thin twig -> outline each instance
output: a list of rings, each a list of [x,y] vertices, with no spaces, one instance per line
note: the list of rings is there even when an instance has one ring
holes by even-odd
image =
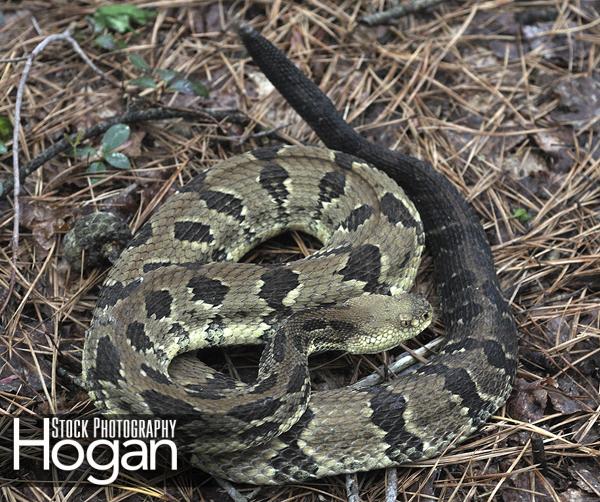
[[[277,132],[286,128],[291,124],[287,123],[276,127],[261,131],[250,134],[246,134],[239,136],[232,137],[232,141],[237,141],[240,146],[250,139],[258,139],[262,137],[266,137],[277,136]]]
[[[18,62],[27,60],[28,56],[18,56],[20,57],[8,58],[0,58],[0,64],[5,64]]]
[[[396,374],[406,369],[414,364],[418,361],[417,358],[410,354],[406,354],[398,359],[388,366],[388,371]],[[380,367],[376,372],[360,380],[351,386],[356,389],[363,389],[377,384],[383,381],[382,375],[385,367]],[[444,338],[437,338],[420,348],[413,351],[416,356],[421,356],[431,351],[440,345],[445,341]]]
[[[386,469],[386,502],[396,502],[397,498],[397,471],[396,467],[391,467]]]
[[[10,278],[9,286],[6,293],[6,297],[0,310],[0,314],[4,311],[8,303],[13,290],[16,278],[17,259],[19,243],[20,205],[19,199],[20,191],[19,146],[19,137],[21,129],[21,111],[24,91],[26,84],[34,59],[51,43],[57,41],[66,41],[70,43],[74,50],[92,70],[104,79],[110,80],[105,75],[89,58],[83,51],[79,45],[71,36],[67,29],[64,32],[47,36],[34,48],[26,60],[17,91],[15,106],[13,137],[13,203],[14,209],[12,243],[12,268]]]
[[[215,476],[214,480],[215,479],[220,486],[224,489],[231,499],[235,502],[248,502],[259,492],[260,488],[255,489],[250,493],[248,497],[244,496],[237,490],[233,484],[226,480]]]
[[[128,124],[156,120],[177,118],[192,119],[209,119],[217,121],[227,120],[237,124],[244,125],[249,122],[248,117],[236,109],[212,109],[196,110],[158,107],[144,110],[129,110],[123,114],[112,117],[81,132],[75,133],[65,137],[46,149],[21,169],[20,176],[21,182],[45,163],[57,155],[71,148],[75,142],[80,142],[101,135],[114,125],[119,123]],[[0,200],[6,197],[14,186],[14,180],[8,180],[0,184]]]
[[[346,474],[346,493],[348,502],[360,502],[360,497],[358,488],[357,477],[356,473],[352,473],[350,474]]]
[[[443,2],[443,0],[412,0],[408,3],[399,5],[387,10],[362,17],[358,20],[361,23],[369,26],[373,26],[387,23],[390,21],[427,8],[439,4]]]
[[[42,35],[42,31],[40,26],[35,16],[31,16],[31,21],[34,28],[37,34],[40,36]]]

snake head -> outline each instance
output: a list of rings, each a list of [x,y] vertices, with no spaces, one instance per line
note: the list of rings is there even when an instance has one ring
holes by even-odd
[[[431,324],[432,318],[432,307],[426,299],[418,295],[410,293],[404,293],[393,297],[382,295],[369,295],[357,297],[347,301],[345,305],[349,307],[358,330],[348,337],[346,351],[353,353],[375,353],[390,349],[396,346],[400,343],[416,336]]]

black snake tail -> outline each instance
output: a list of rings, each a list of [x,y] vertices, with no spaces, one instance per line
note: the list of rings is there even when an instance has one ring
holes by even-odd
[[[472,423],[486,419],[508,396],[517,366],[517,331],[510,309],[500,290],[489,245],[477,216],[458,191],[444,176],[434,170],[428,163],[372,143],[361,136],[341,117],[328,97],[289,60],[282,52],[249,26],[241,25],[236,28],[251,57],[286,100],[311,127],[327,147],[357,156],[381,169],[402,187],[415,204],[423,220],[428,248],[434,259],[434,275],[441,301],[441,317],[448,330],[448,343],[443,354],[480,349],[487,359],[487,366],[504,370],[504,376],[495,388],[496,398],[487,400],[484,395],[494,387],[490,381],[498,373],[488,372],[485,368],[471,368],[466,360],[462,369],[452,368],[454,383],[446,383],[467,397],[466,401],[483,409]],[[449,373],[450,369],[440,358],[437,364],[424,368],[425,372]]]

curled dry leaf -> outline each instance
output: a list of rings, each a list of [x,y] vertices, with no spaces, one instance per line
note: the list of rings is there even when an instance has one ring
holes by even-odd
[[[57,232],[62,232],[66,231],[67,227],[64,210],[55,210],[46,204],[32,202],[25,200],[22,204],[21,224],[31,231],[36,246],[42,254],[42,256],[46,256],[54,241],[54,237]]]
[[[586,57],[589,51],[590,44],[582,41],[574,37],[567,37],[563,30],[576,27],[572,22],[565,23],[560,33],[554,33],[555,29],[555,18],[551,21],[522,26],[523,39],[529,44],[530,51],[534,51],[541,55],[544,59],[554,61],[558,63],[568,63],[574,59]]]
[[[515,386],[512,395],[508,402],[508,409],[509,413],[512,417],[525,422],[532,422],[541,419],[544,415],[544,411],[547,405],[548,393],[542,386],[540,382],[529,383],[522,379],[516,379]]]
[[[142,142],[147,132],[140,130],[131,133],[129,139],[119,148],[119,152],[125,154],[129,157],[137,157],[142,154],[141,147]]]
[[[549,391],[548,396],[553,408],[559,412],[565,414],[572,414],[577,412],[586,410],[588,408],[579,401],[561,392],[555,391]]]
[[[552,113],[552,118],[560,123],[570,124],[577,128],[582,127],[593,121],[597,121],[600,111],[600,81],[597,74],[590,77],[583,77],[566,79],[560,82],[554,87],[554,91],[558,96],[560,100],[560,108]],[[596,122],[598,128],[600,124]]]
[[[560,502],[597,502],[598,498],[585,493],[579,490],[573,488],[569,488],[569,489],[559,494]]]
[[[578,487],[588,493],[600,496],[600,469],[597,463],[591,462],[578,462],[569,468],[570,472],[576,480]]]

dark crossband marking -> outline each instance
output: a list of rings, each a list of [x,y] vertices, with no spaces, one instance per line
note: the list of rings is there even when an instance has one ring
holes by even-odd
[[[174,223],[174,235],[175,239],[182,241],[208,243],[212,242],[214,238],[211,234],[210,227],[209,225],[192,221],[179,221]]]
[[[284,360],[286,352],[286,341],[284,333],[277,333],[270,342],[265,349],[266,354],[270,351],[275,361],[280,363]]]
[[[260,298],[264,299],[271,308],[276,309],[280,309],[285,306],[283,302],[288,294],[300,285],[299,274],[287,268],[269,270],[261,275],[260,279],[264,282],[259,292]]]
[[[349,322],[335,319],[331,319],[328,323],[331,328],[335,331],[342,333],[347,333],[351,332],[356,331],[356,326]]]
[[[406,399],[401,395],[391,392],[384,388],[377,388],[372,391],[370,401],[369,399],[370,407],[374,410],[386,410],[386,413],[374,413],[372,417],[373,423],[387,433],[382,440],[389,445],[388,450],[390,456],[394,449],[393,445],[402,444],[404,453],[408,454],[409,458],[421,458],[423,450],[423,443],[421,439],[413,434],[407,431],[407,425],[404,417],[404,413],[406,409]]]
[[[364,290],[368,292],[372,292],[376,291],[379,285],[379,280],[381,268],[381,254],[378,247],[370,244],[365,244],[351,249],[349,257],[346,265],[340,272],[344,281],[354,280],[366,282]]]
[[[312,331],[325,329],[329,326],[329,322],[327,320],[318,318],[312,318],[302,323],[302,330],[306,332],[310,332]]]
[[[300,392],[305,384],[310,388],[310,385],[308,384],[306,366],[298,365],[294,368],[293,372],[288,381],[287,388],[287,393],[290,394]]]
[[[437,363],[439,364],[426,366],[419,369],[417,373],[421,374],[442,376],[444,379],[444,389],[445,389],[461,398],[463,407],[465,407],[468,414],[473,420],[477,420],[480,415],[480,410],[488,408],[490,403],[482,399],[477,390],[476,386],[471,377],[465,369],[459,368],[453,368]]]
[[[274,414],[281,405],[281,403],[279,399],[271,397],[265,397],[267,398],[257,400],[250,403],[233,407],[227,414],[238,419],[247,421],[264,419],[273,416]]]
[[[264,147],[253,150],[251,153],[252,156],[259,160],[270,161],[278,158],[278,153],[283,147],[283,145],[276,145],[274,146]]]
[[[195,193],[200,192],[203,186],[206,179],[207,173],[208,175],[208,170],[204,170],[199,173],[189,182],[178,190],[179,193],[188,193],[190,192]]]
[[[116,385],[121,378],[120,373],[121,362],[120,357],[120,353],[108,337],[104,336],[98,340],[98,343],[96,357],[96,366],[94,370],[95,379],[106,381]]]
[[[370,218],[373,213],[373,210],[371,206],[366,204],[364,204],[352,210],[346,219],[341,226],[348,231],[353,232],[357,230],[359,226],[366,222]]]
[[[221,305],[229,291],[229,287],[218,280],[212,279],[202,276],[192,277],[186,286],[192,290],[192,301],[200,301],[214,306]]]
[[[150,378],[156,382],[160,384],[166,385],[170,385],[171,381],[161,372],[158,371],[144,363],[142,363],[141,368],[146,374]]]
[[[173,299],[168,290],[160,290],[158,291],[153,291],[146,294],[145,299],[146,313],[149,318],[153,316],[158,320],[170,316],[171,312],[171,306]]]
[[[148,222],[142,226],[136,233],[130,242],[129,241],[128,247],[133,248],[138,247],[144,244],[152,237],[153,233],[151,224],[152,223]]]
[[[200,423],[202,420],[197,411],[191,404],[163,393],[157,391],[153,389],[148,389],[141,392],[141,396],[148,405],[152,413],[158,416],[165,416],[176,417],[179,419],[193,416],[195,421],[198,420]]]
[[[493,366],[499,369],[504,369],[507,364],[505,353],[501,345],[496,340],[480,340],[469,338],[459,342],[451,343],[444,346],[443,353],[450,354],[462,350],[467,351],[471,351],[479,349],[483,350],[489,363]]]
[[[321,206],[326,203],[328,203],[344,195],[346,179],[345,175],[342,172],[336,171],[325,173],[319,183],[319,201]]]
[[[381,198],[380,207],[381,211],[394,226],[399,223],[408,228],[416,228],[418,224],[414,217],[410,213],[404,204],[394,195],[388,192]]]
[[[199,197],[204,200],[208,208],[217,212],[234,217],[239,222],[244,221],[244,217],[242,215],[244,205],[242,200],[228,193],[210,190],[207,190],[200,192]]]
[[[157,269],[171,265],[171,263],[169,262],[162,261],[160,262],[153,262],[145,263],[143,266],[143,272],[146,273],[150,272]]]
[[[285,169],[276,163],[268,162],[262,169],[259,175],[259,183],[279,205],[282,205],[284,201],[286,201],[289,195],[289,191],[285,185],[285,181],[289,179],[289,175]]]
[[[464,305],[472,302],[472,291],[466,284],[477,284],[477,277],[473,271],[466,270],[461,274],[452,274],[442,282],[438,284],[438,288],[440,296],[447,298],[446,303],[446,308],[450,311],[459,309]]]
[[[253,394],[261,394],[266,392],[274,387],[277,383],[277,374],[272,374],[267,377],[259,382],[250,393]]]
[[[116,283],[110,286],[105,286],[98,300],[97,307],[102,308],[115,305],[119,301],[129,297],[138,287],[141,283],[141,279],[137,279],[126,285],[120,283]]]
[[[467,323],[476,318],[483,313],[484,310],[482,306],[476,303],[465,303],[461,305],[456,305],[452,308],[448,308],[448,312],[451,313],[456,320],[466,324]]]
[[[353,165],[353,161],[354,162],[359,160],[351,155],[341,152],[336,151],[334,154],[334,161],[337,165],[346,170],[351,170]]]
[[[314,418],[314,414],[309,408],[298,421],[298,422],[287,431],[279,437],[287,446],[279,451],[278,454],[269,461],[275,472],[274,476],[278,483],[287,482],[290,480],[301,481],[315,474],[318,470],[318,465],[312,457],[304,452],[302,448],[298,445],[297,438],[300,434]]]
[[[134,321],[128,325],[126,329],[126,335],[135,349],[141,352],[144,352],[149,349],[153,348],[153,343],[150,339],[145,333],[145,328],[144,324],[137,321]]]

